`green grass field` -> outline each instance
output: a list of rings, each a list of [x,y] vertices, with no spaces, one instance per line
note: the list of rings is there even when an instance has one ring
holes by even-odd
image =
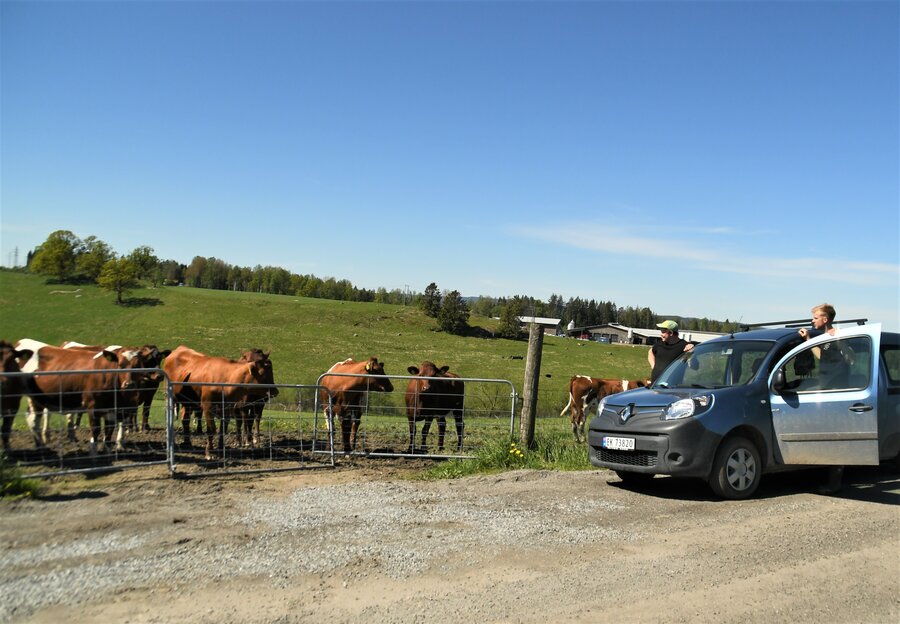
[[[241,351],[255,346],[271,352],[277,383],[311,384],[334,363],[349,357],[360,359],[378,355],[389,375],[407,375],[407,367],[429,359],[465,377],[510,380],[521,395],[528,341],[453,336],[436,330],[437,323],[414,307],[369,303],[356,303],[286,296],[219,291],[181,287],[133,290],[126,306],[114,305],[114,296],[93,285],[49,285],[43,277],[0,270],[0,337],[13,342],[26,336],[54,345],[70,339],[87,344],[155,344],[161,348],[173,348],[182,343],[207,354],[237,358]],[[635,379],[649,375],[645,347],[604,344],[547,336],[543,344],[538,406],[539,417],[557,417],[566,401],[566,385],[572,374]],[[495,320],[472,316],[469,324],[493,330]]]

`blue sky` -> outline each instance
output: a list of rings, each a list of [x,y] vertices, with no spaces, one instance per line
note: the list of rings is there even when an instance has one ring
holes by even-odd
[[[197,254],[244,266],[275,265],[297,273],[348,279],[358,287],[423,290],[429,283],[470,296],[580,297],[654,309],[656,313],[754,322],[807,317],[813,304],[831,302],[841,318],[865,317],[898,331],[900,311],[900,2],[14,2],[3,0],[0,9],[0,259],[6,267],[59,228],[99,237],[121,253],[149,244],[159,257],[188,263]]]

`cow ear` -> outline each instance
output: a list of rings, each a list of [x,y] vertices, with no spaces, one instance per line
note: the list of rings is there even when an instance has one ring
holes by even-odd
[[[450,368],[449,365],[445,365],[441,367],[440,366],[440,371],[442,371],[444,373],[448,372]]]
[[[407,370],[410,374],[414,375],[418,375],[419,371],[418,367],[414,366],[409,366]]]
[[[116,354],[106,350],[103,350],[100,355],[105,359],[111,362],[119,363],[119,359]]]

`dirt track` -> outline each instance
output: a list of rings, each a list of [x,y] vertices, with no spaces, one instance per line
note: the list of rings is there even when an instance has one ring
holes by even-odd
[[[704,485],[659,478],[641,491],[628,489],[610,472],[557,473],[524,471],[433,483],[404,480],[402,467],[360,463],[353,467],[276,475],[170,480],[161,472],[151,476],[123,473],[90,480],[77,477],[54,485],[56,493],[41,500],[0,503],[2,550],[0,621],[73,622],[510,622],[898,622],[900,612],[900,478],[881,469],[848,469],[846,489],[837,497],[816,494],[817,472],[767,477],[754,501],[715,501]]]

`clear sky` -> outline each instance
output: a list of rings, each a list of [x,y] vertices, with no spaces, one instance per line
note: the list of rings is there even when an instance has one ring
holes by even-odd
[[[0,201],[0,259],[7,267],[60,228],[99,237],[121,254],[148,244],[160,258],[189,263],[196,254],[243,266],[274,265],[302,274],[350,280],[356,287],[422,290],[430,283],[471,296],[581,297],[652,309],[657,313],[755,322],[808,317],[812,305],[830,301],[842,318],[865,317],[900,330],[900,1],[688,2],[298,2],[15,2],[0,3]]]

